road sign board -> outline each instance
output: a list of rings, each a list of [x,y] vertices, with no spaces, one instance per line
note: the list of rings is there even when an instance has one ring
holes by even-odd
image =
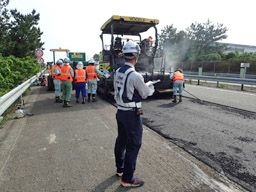
[[[43,55],[44,54],[42,49],[38,48],[35,50],[35,53],[36,57],[42,57]]]
[[[250,67],[250,63],[241,63],[240,66],[241,67],[245,68],[249,68]]]
[[[44,59],[41,57],[39,58],[37,58],[38,63],[43,64],[44,63]]]
[[[82,52],[70,52],[69,51],[68,56],[71,61],[85,61],[86,59],[86,54]]]

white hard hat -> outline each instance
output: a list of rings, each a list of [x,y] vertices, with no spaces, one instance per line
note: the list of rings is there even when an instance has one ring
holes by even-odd
[[[90,59],[88,62],[88,64],[95,64],[95,60],[94,59]]]
[[[63,64],[63,62],[60,58],[59,60],[57,60],[56,64]]]
[[[70,59],[69,58],[65,58],[64,61],[64,63],[71,63]]]
[[[122,50],[125,58],[131,59],[135,56],[136,58],[140,53],[140,48],[138,44],[132,41],[129,41],[124,45]]]
[[[79,68],[83,68],[83,63],[80,61],[78,62],[76,67]]]

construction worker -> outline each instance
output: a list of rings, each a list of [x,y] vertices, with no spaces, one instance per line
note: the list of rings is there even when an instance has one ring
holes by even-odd
[[[98,77],[99,77],[95,66],[93,65],[95,65],[95,61],[92,59],[91,58],[88,62],[89,65],[86,68],[87,75],[88,91],[87,89],[88,93],[88,102],[90,102],[91,101],[91,97],[92,97],[92,102],[95,102],[96,100],[97,83]]]
[[[184,75],[182,69],[176,69],[173,75],[173,102],[176,103],[177,103],[177,89],[179,93],[179,102],[182,102],[182,94],[184,83]]]
[[[76,96],[76,103],[80,103],[79,102],[80,91],[82,94],[82,104],[85,104],[86,91],[85,86],[86,88],[86,72],[83,68],[83,64],[82,62],[78,62],[76,66],[74,80],[75,84]]]
[[[74,73],[73,69],[70,66],[71,61],[67,58],[64,59],[64,64],[61,69],[61,76],[62,84],[63,96],[64,104],[63,102],[63,107],[73,107],[70,104],[72,88],[72,84]]]
[[[60,98],[61,96],[61,66],[63,63],[63,61],[59,59],[53,67],[52,70],[52,76],[54,85],[55,93],[55,102],[58,103],[62,103],[62,99]]]
[[[114,82],[115,98],[117,105],[117,111],[116,115],[118,130],[118,135],[116,139],[115,148],[114,150],[115,154],[115,159],[117,171],[116,176],[122,176],[121,185],[125,187],[139,187],[143,185],[144,181],[138,178],[134,177],[134,173],[136,165],[137,156],[142,143],[142,123],[140,115],[142,114],[141,101],[154,93],[154,85],[147,85],[144,81],[143,76],[135,71],[135,67],[140,51],[140,47],[135,43],[130,41],[125,44],[123,48],[123,52],[125,63],[122,67],[118,68],[115,74],[114,78]]]

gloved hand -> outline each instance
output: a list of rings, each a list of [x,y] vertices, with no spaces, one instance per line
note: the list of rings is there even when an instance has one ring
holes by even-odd
[[[105,79],[106,77],[108,79],[110,76],[107,72],[105,75]]]
[[[148,96],[152,96],[154,94],[155,90],[153,83],[152,85],[151,83],[148,87],[150,91],[149,92]]]
[[[185,88],[185,82],[183,82],[183,88]]]

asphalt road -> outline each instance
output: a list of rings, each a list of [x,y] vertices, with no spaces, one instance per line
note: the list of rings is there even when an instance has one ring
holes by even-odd
[[[115,176],[115,170],[113,150],[116,136],[116,126],[115,115],[116,109],[108,103],[99,99],[97,103],[74,104],[72,108],[63,109],[61,104],[55,104],[53,93],[44,91],[43,88],[33,88],[32,93],[26,99],[26,108],[30,110],[35,115],[20,119],[9,121],[4,128],[0,129],[0,192],[58,192],[62,191],[69,192],[120,192],[129,190],[120,186],[120,178]],[[153,131],[145,127],[144,131],[142,148],[139,155],[137,164],[136,175],[145,179],[145,186],[131,191],[148,192],[242,192],[246,191],[239,186],[175,145],[157,134]],[[173,122],[172,118],[165,123]],[[159,100],[154,103],[164,102]],[[164,110],[170,110],[169,107]]]
[[[235,181],[252,191],[256,191],[256,164],[255,160],[256,156],[256,131],[255,127],[256,123],[256,113],[251,113],[243,110],[256,111],[256,96],[251,94],[204,87],[192,86],[187,86],[186,89],[199,98],[210,102],[210,103],[188,98],[184,98],[183,103],[173,104],[169,96],[162,96],[162,98],[154,99],[146,101],[143,106],[145,112],[144,121],[146,125],[178,145],[199,159],[213,167],[220,172],[222,172]],[[213,104],[214,103],[224,104],[231,107],[227,107]],[[192,97],[191,95],[186,94],[187,96]],[[241,111],[235,108],[241,108]]]

